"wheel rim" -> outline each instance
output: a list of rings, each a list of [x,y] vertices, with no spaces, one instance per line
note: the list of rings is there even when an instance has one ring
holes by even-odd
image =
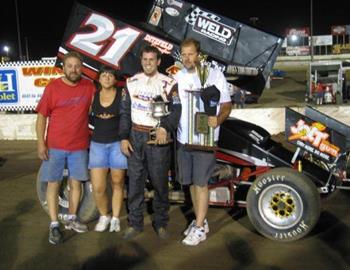
[[[65,208],[69,208],[69,189],[68,181],[66,178],[62,181],[59,192],[58,202],[60,206]]]
[[[259,212],[263,220],[271,227],[282,230],[291,228],[299,222],[302,216],[303,212],[303,202],[300,196],[296,190],[291,187],[287,185],[281,184],[278,184],[270,186],[263,191],[259,199],[258,204]]]
[[[58,203],[60,206],[68,209],[69,207],[69,195],[70,189],[68,181],[69,174],[68,169],[64,169],[63,175],[63,179],[61,184],[60,187],[58,199]],[[82,182],[81,185],[81,190],[79,202],[81,202],[83,197],[84,189]]]

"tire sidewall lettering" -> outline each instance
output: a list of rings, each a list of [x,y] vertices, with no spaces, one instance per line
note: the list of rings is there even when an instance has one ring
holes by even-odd
[[[275,175],[264,177],[261,179],[255,184],[255,182],[252,186],[252,188],[255,192],[255,195],[258,196],[265,186],[266,187],[268,184],[273,183],[284,182],[286,177],[285,175],[281,175],[277,174],[278,175]]]
[[[283,239],[287,240],[295,238],[302,234],[307,233],[309,233],[308,232],[310,228],[305,222],[305,220],[301,220],[301,222],[296,225],[293,229],[286,231],[276,232],[274,236],[274,238],[282,240]]]

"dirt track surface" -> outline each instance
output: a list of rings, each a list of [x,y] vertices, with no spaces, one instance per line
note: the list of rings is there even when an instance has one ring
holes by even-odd
[[[145,231],[132,241],[123,240],[120,233],[98,233],[91,231],[82,235],[65,230],[65,242],[58,246],[53,246],[48,243],[48,217],[39,204],[36,193],[35,182],[39,162],[36,157],[36,141],[0,141],[0,156],[7,160],[0,168],[0,269],[23,269],[30,270],[51,269],[159,269],[261,269],[350,269],[350,216],[349,211],[350,191],[339,191],[330,198],[323,202],[323,210],[319,223],[310,235],[296,242],[288,243],[280,243],[269,240],[256,233],[243,210],[236,210],[210,207],[208,215],[210,230],[207,241],[196,247],[187,247],[180,244],[181,234],[191,216],[191,210],[183,205],[175,204],[171,206],[169,229],[171,236],[169,240],[159,240],[152,229],[149,214],[145,210]],[[124,209],[122,216],[122,228],[126,227],[126,214]],[[93,229],[95,222],[91,222],[88,228]]]
[[[280,243],[269,240],[259,235],[251,225],[244,209],[233,209],[210,207],[208,214],[210,229],[207,240],[196,247],[186,247],[181,244],[182,232],[193,216],[189,206],[177,204],[171,205],[169,229],[171,236],[168,240],[159,240],[152,228],[150,215],[145,208],[145,231],[132,241],[123,240],[120,233],[97,233],[92,231],[96,221],[89,223],[90,233],[78,234],[65,230],[65,242],[58,246],[53,246],[48,243],[48,230],[49,218],[41,207],[36,194],[36,176],[40,163],[36,156],[36,141],[0,141],[0,158],[5,158],[5,163],[0,159],[0,270],[23,269],[29,270],[82,269],[182,269],[221,269],[268,269],[272,270],[287,269],[350,269],[350,216],[349,212],[350,198],[350,191],[338,191],[322,203],[323,209],[319,222],[312,233],[305,238],[291,243]],[[305,84],[305,71],[295,72],[287,72],[285,79],[271,81],[271,89],[266,89],[257,104],[248,104],[247,107],[269,107],[304,106]],[[127,226],[125,206],[121,218],[122,229]]]
[[[305,106],[306,80],[306,72],[303,70],[299,71],[286,71],[284,78],[275,79],[271,80],[271,89],[264,89],[263,93],[256,104],[247,104],[246,108],[262,108],[283,107],[287,106],[292,107],[296,107]]]

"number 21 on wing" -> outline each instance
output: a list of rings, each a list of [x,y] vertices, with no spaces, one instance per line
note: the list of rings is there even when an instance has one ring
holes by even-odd
[[[124,56],[136,41],[139,36],[140,36],[141,32],[128,26],[122,29],[116,29],[115,24],[110,19],[95,13],[91,13],[87,19],[83,21],[81,28],[89,26],[94,30],[92,32],[84,33],[75,33],[68,42],[67,46],[75,49],[87,55],[100,62],[104,62],[119,68],[120,66],[120,62]]]

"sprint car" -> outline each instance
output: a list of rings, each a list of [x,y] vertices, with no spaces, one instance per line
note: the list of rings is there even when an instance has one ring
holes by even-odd
[[[322,199],[333,193],[336,189],[341,188],[348,182],[347,176],[349,144],[350,138],[344,135],[350,133],[350,128],[334,119],[325,115],[311,107],[307,107],[304,115],[286,107],[285,143],[278,142],[263,128],[248,122],[233,118],[229,118],[222,124],[218,144],[218,149],[215,153],[217,162],[214,173],[209,182],[209,204],[229,208],[246,208],[248,216],[256,231],[268,238],[276,241],[287,242],[299,239],[307,235],[317,223],[320,215]],[[89,222],[97,218],[97,210],[93,199],[91,182],[87,181],[82,184],[83,189],[78,215],[82,221]],[[65,180],[61,186],[59,202],[59,217],[64,222],[67,216],[69,204],[68,200],[69,188],[66,180],[70,173],[65,169]],[[171,188],[169,198],[172,203],[186,203],[184,188]],[[46,185],[37,179],[37,193],[42,206],[47,212],[46,193]],[[152,198],[153,193],[149,185],[149,189],[145,190],[145,198]],[[291,147],[286,146],[286,142],[290,143]]]

